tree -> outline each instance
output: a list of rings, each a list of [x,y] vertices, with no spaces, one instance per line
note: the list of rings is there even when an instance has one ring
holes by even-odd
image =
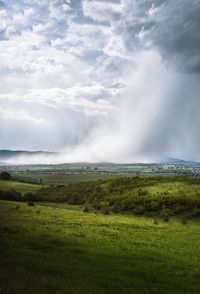
[[[3,180],[10,181],[11,179],[11,174],[5,171],[4,171],[0,173],[0,179]]]

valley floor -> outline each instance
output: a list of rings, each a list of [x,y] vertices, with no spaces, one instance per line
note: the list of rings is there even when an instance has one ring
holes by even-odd
[[[190,221],[186,224],[182,224],[180,220],[170,219],[170,223],[165,223],[159,220],[158,223],[149,218],[142,218],[130,216],[114,215],[106,215],[91,213],[85,213],[78,207],[59,204],[55,206],[51,205],[42,206],[38,204],[32,207],[24,203],[0,201],[0,293],[7,294],[57,294],[77,294],[81,293],[92,294],[122,293],[147,294],[200,293],[200,221]]]

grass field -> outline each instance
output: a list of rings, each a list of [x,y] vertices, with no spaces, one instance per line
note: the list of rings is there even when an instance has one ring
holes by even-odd
[[[43,206],[37,205],[33,207],[20,203],[0,201],[0,259],[1,263],[0,284],[0,293],[31,294],[54,294],[58,293],[75,294],[83,293],[90,294],[124,293],[143,294],[167,294],[180,293],[195,294],[200,293],[200,221],[189,221],[185,226],[178,220],[173,219],[168,223],[160,222],[156,225],[151,218],[142,218],[129,216],[113,215],[106,216],[101,214],[85,213],[78,208],[67,205],[52,204]]]
[[[73,172],[69,173],[61,172],[49,172],[39,171],[37,172],[31,171],[29,172],[16,172],[12,173],[13,178],[17,180],[29,182],[34,182],[41,183],[49,185],[51,184],[58,185],[66,185],[70,183],[82,182],[87,181],[95,181],[101,179],[103,180],[115,178],[120,176],[122,175],[113,173],[93,172]]]
[[[0,190],[6,191],[7,190],[13,189],[23,194],[28,193],[33,193],[45,186],[34,184],[24,183],[12,181],[4,181],[0,180]]]

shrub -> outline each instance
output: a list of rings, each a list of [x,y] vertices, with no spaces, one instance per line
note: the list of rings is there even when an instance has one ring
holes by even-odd
[[[196,208],[192,211],[191,216],[194,217],[200,217],[200,208]]]
[[[170,210],[169,209],[165,209],[165,208],[161,210],[160,215],[161,219],[165,222],[169,222],[170,216]]]
[[[85,206],[83,210],[83,212],[90,212],[90,210],[89,206]]]
[[[184,225],[186,225],[188,221],[189,220],[185,217],[181,219],[181,223]]]
[[[32,193],[26,193],[23,197],[23,201],[31,201],[29,202],[34,201],[35,201],[35,195]]]
[[[138,215],[142,215],[145,214],[145,207],[142,205],[137,205],[134,210],[134,213]]]
[[[28,202],[27,205],[30,206],[34,206],[36,205],[32,202]]]
[[[10,181],[11,179],[11,174],[5,171],[4,171],[0,173],[0,178],[1,180]]]
[[[22,196],[21,197],[21,193],[14,190],[15,189],[11,189],[6,191],[0,190],[0,198],[1,200],[14,201],[20,201]]]
[[[110,210],[108,208],[104,208],[106,209],[103,209],[103,214],[106,215],[110,215]]]
[[[158,221],[155,217],[153,220],[153,224],[158,225],[159,222]]]
[[[139,189],[138,194],[140,196],[146,196],[150,193],[149,192],[145,190]]]

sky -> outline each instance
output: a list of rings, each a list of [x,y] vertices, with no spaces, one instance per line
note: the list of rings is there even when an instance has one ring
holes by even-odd
[[[58,0],[0,0],[0,149],[57,151],[63,153],[57,161],[64,162],[86,161],[97,162],[107,161],[118,162],[152,162],[168,157],[180,158],[200,161],[200,16],[200,0]]]

